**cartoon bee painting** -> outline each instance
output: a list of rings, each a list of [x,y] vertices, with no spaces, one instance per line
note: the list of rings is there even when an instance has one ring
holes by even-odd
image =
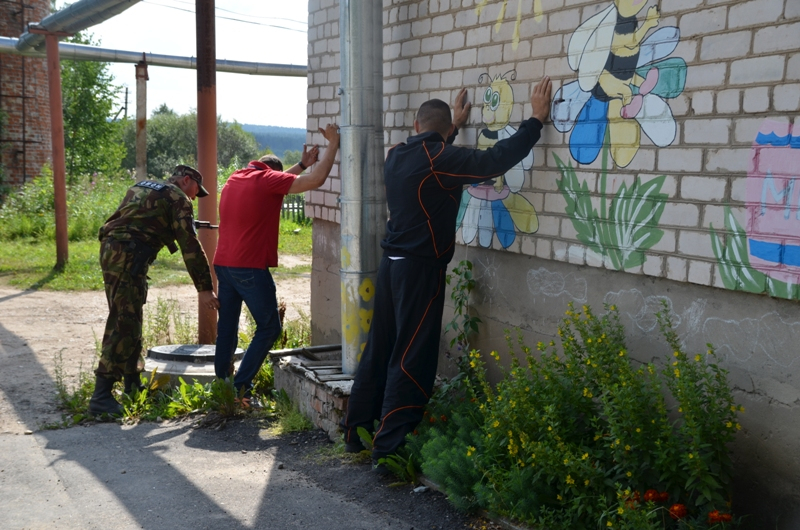
[[[637,17],[647,4],[646,0],[614,0],[612,5],[588,19],[576,29],[571,38],[568,49],[568,63],[573,70],[578,72],[578,79],[562,87],[555,95],[552,114],[555,127],[561,132],[572,132],[570,138],[570,153],[578,163],[587,164],[595,160],[608,136],[612,158],[618,167],[627,167],[638,152],[642,130],[657,147],[666,147],[675,140],[676,126],[670,107],[665,100],[677,97],[683,92],[686,78],[686,62],[681,58],[665,58],[673,52],[679,43],[680,33],[678,27],[664,27],[648,35],[659,24],[660,14],[657,6],[650,7],[641,26]]]
[[[503,249],[507,248],[516,240],[516,230],[526,233],[535,233],[538,229],[538,218],[534,208],[527,199],[519,193],[524,183],[526,170],[531,169],[533,162],[532,150],[522,161],[509,170],[506,174],[486,183],[470,186],[464,191],[456,226],[463,226],[462,235],[465,243],[470,244],[477,236],[479,245],[490,248],[495,233]],[[505,74],[495,76],[483,92],[482,101],[482,118],[486,127],[478,134],[477,149],[486,150],[498,141],[509,137],[517,131],[509,124],[514,103],[513,92],[506,75],[510,75],[512,82],[516,77],[516,72],[512,71]],[[491,79],[488,74],[482,74],[479,78],[479,84]]]

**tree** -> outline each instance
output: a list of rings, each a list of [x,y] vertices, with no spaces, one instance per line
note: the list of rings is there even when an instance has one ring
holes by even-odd
[[[194,111],[181,116],[163,104],[154,110],[147,124],[147,144],[148,174],[160,178],[168,175],[175,165],[182,164],[196,165],[197,155],[197,117]],[[241,165],[257,157],[257,144],[252,134],[244,131],[238,123],[229,123],[217,118],[218,165],[226,167],[234,163]],[[135,168],[135,123],[128,123],[125,128],[123,139],[127,152],[123,162],[123,168],[131,169]]]
[[[114,78],[108,71],[108,63],[82,61],[62,60],[61,65],[62,97],[66,167],[69,182],[74,183],[79,175],[98,172],[109,174],[119,169],[126,150],[120,141],[120,124],[112,120],[116,96],[120,88],[113,84]],[[98,44],[89,37],[78,34],[67,41],[80,44]]]

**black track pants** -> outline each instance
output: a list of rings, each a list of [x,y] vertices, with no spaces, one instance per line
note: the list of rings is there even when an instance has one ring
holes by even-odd
[[[393,453],[401,446],[407,433],[411,432],[422,419],[425,406],[429,400],[436,375],[445,289],[445,266],[436,266],[409,259],[392,260],[383,256],[378,273],[374,314],[366,346],[359,364],[342,424],[347,442],[358,440],[357,427],[363,427],[372,433],[374,420],[381,420],[373,441],[373,456],[377,458]]]

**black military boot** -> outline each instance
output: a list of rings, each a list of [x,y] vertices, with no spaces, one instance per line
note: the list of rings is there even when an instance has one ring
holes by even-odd
[[[116,381],[98,376],[96,378],[95,389],[89,403],[89,413],[95,416],[105,414],[113,416],[121,416],[123,412],[122,407],[115,399],[112,394],[112,390],[115,382]]]
[[[141,383],[141,377],[139,372],[134,374],[125,374],[123,379],[124,383],[124,393],[129,395],[134,392],[142,392],[145,388]]]

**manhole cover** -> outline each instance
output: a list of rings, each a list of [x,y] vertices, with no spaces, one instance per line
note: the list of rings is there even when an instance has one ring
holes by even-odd
[[[150,358],[165,361],[197,363],[213,363],[215,356],[215,345],[187,344],[178,345],[174,344],[156,346],[148,350],[147,355]],[[244,351],[240,348],[237,348],[234,354],[234,361],[239,361],[243,356]]]

